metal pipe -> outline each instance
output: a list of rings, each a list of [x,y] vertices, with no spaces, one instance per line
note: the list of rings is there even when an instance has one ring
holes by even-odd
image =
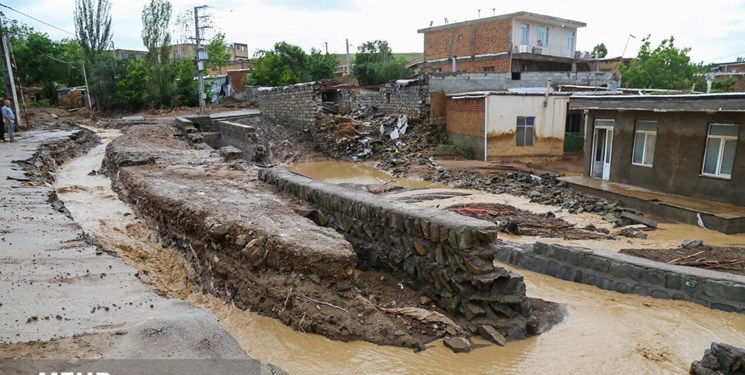
[[[489,110],[488,112],[489,104],[489,96],[488,94],[484,96],[485,115],[484,113],[485,120],[484,118],[484,161],[486,162],[488,158],[488,126]]]

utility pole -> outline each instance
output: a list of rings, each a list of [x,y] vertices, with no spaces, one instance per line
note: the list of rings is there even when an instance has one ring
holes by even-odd
[[[82,69],[86,90],[86,94],[88,103],[88,107],[92,112],[92,104],[90,96],[90,91],[88,83],[86,70],[85,67],[85,63],[83,60],[82,65]]]
[[[198,73],[198,88],[199,94],[200,114],[204,114],[206,110],[205,102],[204,83],[203,70],[204,72],[204,62],[202,58],[201,49],[201,42],[199,22],[199,18],[198,13],[199,9],[208,7],[205,5],[194,7],[195,25],[196,39],[195,37],[196,45],[196,62]]]
[[[346,40],[346,58],[347,74],[350,75],[351,75],[351,66],[350,61],[349,46],[349,42],[347,38]]]
[[[13,68],[10,57],[11,53],[8,42],[7,36],[3,33],[0,44],[0,56],[3,60],[5,73],[3,77],[5,81],[6,88],[6,93],[12,97],[11,99],[14,106],[17,117],[17,121],[20,120],[20,116],[18,100],[15,83],[15,78],[13,72]],[[0,28],[3,26],[0,22]],[[20,127],[20,122],[18,124]]]
[[[328,42],[324,42],[325,46],[325,53],[328,54]]]

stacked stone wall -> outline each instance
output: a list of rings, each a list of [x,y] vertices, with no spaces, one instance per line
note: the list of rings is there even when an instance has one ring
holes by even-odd
[[[318,211],[316,221],[320,225],[334,228],[354,245],[360,267],[382,268],[408,274],[420,290],[435,296],[437,304],[452,314],[464,316],[469,322],[467,328],[475,333],[493,328],[512,339],[520,339],[537,332],[538,322],[532,313],[531,303],[526,294],[526,287],[521,275],[494,265],[493,260],[499,249],[490,245],[495,241],[498,229],[494,224],[436,209],[391,202],[371,194],[317,181],[283,170],[267,169],[260,172],[260,179],[275,185],[282,191],[291,194],[316,206]]]
[[[645,259],[609,251],[581,249],[539,242],[532,246],[501,245],[497,257],[498,261],[565,280],[593,285],[603,289],[663,299],[685,300],[723,311],[745,313],[745,277],[706,270],[665,264]]]

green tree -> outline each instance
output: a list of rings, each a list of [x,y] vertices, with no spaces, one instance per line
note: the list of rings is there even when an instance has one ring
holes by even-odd
[[[359,46],[354,61],[352,71],[362,85],[379,84],[385,83],[393,80],[409,76],[414,72],[406,67],[406,61],[401,58],[395,58],[391,49],[386,41],[375,40],[366,42]]]
[[[156,106],[160,107],[173,105],[175,87],[174,82],[174,70],[170,63],[171,43],[171,36],[169,32],[170,19],[172,14],[172,4],[167,0],[151,0],[150,4],[143,6],[142,17],[143,28],[142,33],[143,44],[148,48],[147,60],[150,71],[149,97],[154,101]]]
[[[110,12],[111,4],[109,0],[96,0],[95,5],[93,0],[75,0],[74,19],[77,37],[88,61],[94,62],[100,53],[110,47],[112,37]]]
[[[194,61],[182,59],[178,59],[172,62],[175,79],[175,99],[176,105],[192,107],[198,105],[198,84],[195,78],[196,69],[194,65]]]
[[[102,54],[98,56],[95,64],[89,69],[89,83],[91,94],[95,99],[97,106],[104,111],[114,109],[118,104],[116,93],[119,80],[126,76],[126,70],[129,61],[115,59],[112,54]]]
[[[307,58],[307,63],[306,68],[310,81],[314,81],[334,78],[336,74],[336,70],[339,64],[338,57],[327,53],[321,53],[321,51],[312,48]]]
[[[39,85],[42,87],[41,95],[55,103],[56,95],[56,89],[57,83],[65,80],[66,72],[70,62],[63,59],[61,46],[53,41],[45,34],[33,32],[23,41],[19,41],[14,47],[14,51],[20,79],[24,86]]]
[[[217,33],[205,47],[208,57],[205,63],[207,70],[213,72],[219,72],[229,64],[231,57],[230,51],[228,51],[224,33]]]
[[[131,59],[126,67],[126,74],[117,84],[116,97],[121,105],[126,106],[129,110],[134,110],[142,107],[146,100],[148,89],[149,73],[148,64],[143,60],[137,60]]]
[[[697,74],[701,72],[701,65],[692,64],[689,57],[690,48],[677,48],[674,43],[674,36],[662,41],[653,51],[650,46],[650,35],[642,39],[642,44],[635,59],[627,66],[621,66],[624,87],[663,89],[690,90]]]
[[[601,43],[596,45],[593,49],[591,53],[591,56],[598,59],[606,57],[608,52],[606,47],[604,43]]]

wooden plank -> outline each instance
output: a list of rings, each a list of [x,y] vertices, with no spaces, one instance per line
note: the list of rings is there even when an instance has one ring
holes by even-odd
[[[647,218],[625,211],[619,216],[623,219],[626,219],[632,222],[642,224],[650,228],[657,229],[657,222],[651,219]]]

